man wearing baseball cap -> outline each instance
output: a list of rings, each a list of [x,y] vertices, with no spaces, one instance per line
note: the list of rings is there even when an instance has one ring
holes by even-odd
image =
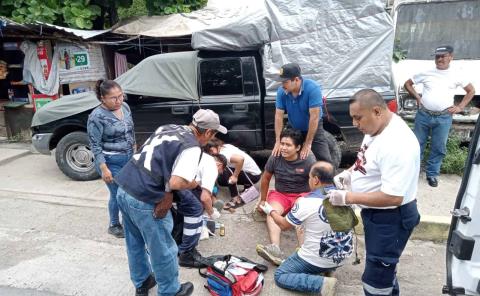
[[[301,131],[305,138],[300,154],[301,159],[305,159],[311,150],[317,159],[329,162],[331,163],[331,158],[326,139],[324,133],[322,119],[322,109],[323,103],[321,89],[320,85],[316,82],[302,77],[300,66],[296,63],[289,63],[282,66],[277,80],[283,84],[278,88],[276,100],[275,125],[276,142],[271,155],[280,156],[280,135],[283,129],[283,117],[285,112],[287,112],[289,125],[293,128]]]
[[[193,291],[193,284],[189,282],[180,284],[178,278],[178,248],[171,234],[173,226],[173,220],[170,211],[172,204],[174,190],[194,189],[198,184],[194,181],[202,155],[200,146],[204,146],[214,137],[217,132],[226,133],[227,129],[220,124],[219,116],[211,110],[205,109],[199,109],[193,116],[192,123],[187,126],[182,126],[173,124],[160,126],[149,138],[115,178],[115,182],[119,185],[117,196],[117,201],[122,214],[125,231],[127,253],[131,278],[136,289],[136,296],[148,295],[148,290],[158,283],[158,295],[191,295]]]
[[[415,75],[410,79],[405,82],[404,86],[410,95],[416,99],[418,108],[415,119],[415,125],[414,132],[421,146],[421,154],[422,156],[430,133],[431,133],[431,141],[429,158],[426,162],[426,176],[428,184],[433,187],[437,187],[441,164],[446,153],[446,145],[450,128],[452,123],[452,115],[461,112],[474,96],[475,90],[473,86],[467,78],[462,76],[462,72],[458,71],[450,66],[453,56],[453,47],[449,45],[444,45],[436,48],[434,52],[436,67],[427,71]],[[454,104],[455,89],[462,86],[466,93],[461,102],[457,105]],[[413,86],[423,84],[423,92],[421,96]]]

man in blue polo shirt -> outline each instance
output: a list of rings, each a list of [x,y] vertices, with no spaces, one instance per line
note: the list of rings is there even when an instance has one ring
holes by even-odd
[[[301,70],[298,64],[294,63],[289,63],[284,65],[280,69],[280,74],[278,80],[282,82],[282,86],[277,90],[275,121],[275,131],[276,139],[274,148],[272,152],[274,156],[280,156],[280,135],[283,128],[283,117],[285,112],[287,112],[290,126],[301,131],[305,138],[304,144],[300,152],[301,159],[305,159],[311,150],[317,159],[329,162],[331,163],[331,158],[326,139],[325,139],[322,120],[322,108],[323,104],[321,88],[315,81],[301,77]]]

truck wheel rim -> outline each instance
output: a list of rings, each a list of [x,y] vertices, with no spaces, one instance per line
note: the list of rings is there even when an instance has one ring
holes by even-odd
[[[66,160],[69,166],[73,168],[75,171],[82,172],[87,172],[91,170],[94,166],[94,158],[93,154],[90,149],[85,145],[77,144],[69,147],[66,153]]]

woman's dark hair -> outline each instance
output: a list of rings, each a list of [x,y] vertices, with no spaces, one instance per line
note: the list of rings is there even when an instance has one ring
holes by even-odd
[[[95,92],[98,100],[101,101],[102,97],[103,96],[107,95],[113,88],[116,88],[121,89],[120,85],[116,82],[112,80],[105,80],[101,79],[96,82],[95,88]]]
[[[302,146],[304,141],[304,137],[300,130],[293,129],[286,129],[282,131],[280,135],[280,139],[286,137],[291,138],[295,146]]]
[[[217,138],[213,138],[204,146],[204,150],[205,152],[210,154],[210,149],[213,148],[218,148],[224,144],[223,141]]]
[[[226,168],[228,163],[226,157],[224,155],[220,154],[213,154],[212,156],[215,160],[216,161],[220,162],[223,166],[224,170]]]

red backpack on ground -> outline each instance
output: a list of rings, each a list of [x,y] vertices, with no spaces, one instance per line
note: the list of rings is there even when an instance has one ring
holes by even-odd
[[[206,278],[207,280],[205,287],[213,296],[254,296],[259,295],[263,287],[264,279],[262,272],[267,270],[267,266],[255,263],[243,257],[238,257],[231,255],[223,256],[214,256],[209,258],[206,270],[201,268],[199,272],[201,276]]]

